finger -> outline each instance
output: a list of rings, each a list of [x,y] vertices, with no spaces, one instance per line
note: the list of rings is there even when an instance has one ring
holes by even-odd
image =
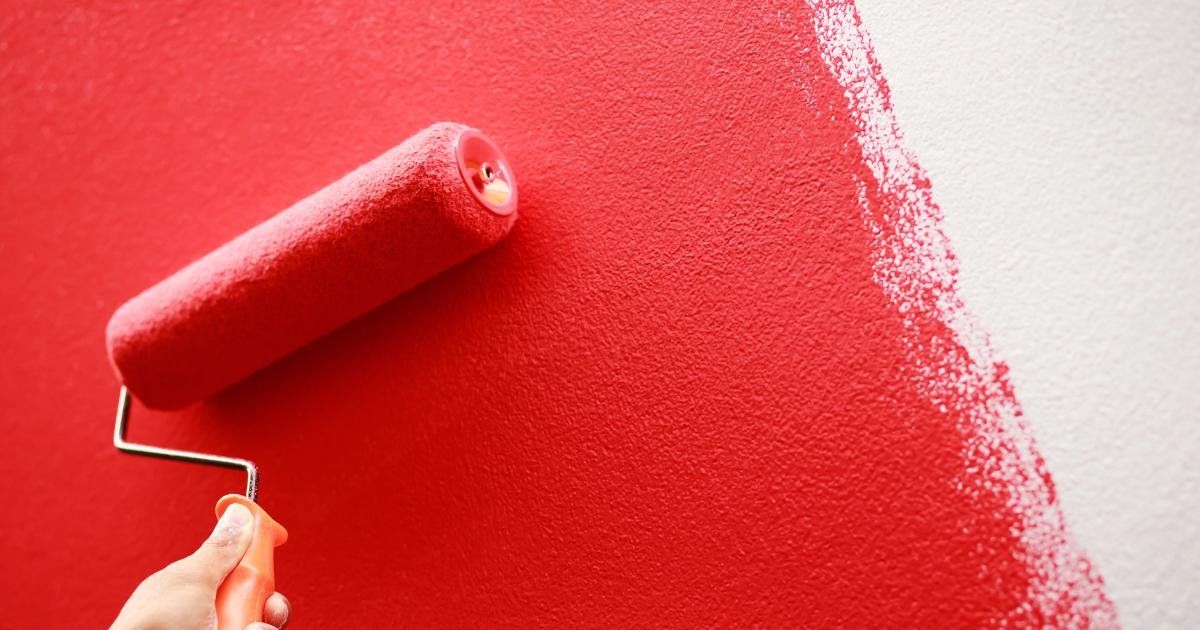
[[[276,626],[271,625],[264,622],[256,622],[246,626],[244,630],[278,630]]]
[[[192,554],[177,563],[199,582],[215,590],[238,563],[251,543],[253,515],[244,505],[234,503],[228,506],[207,540]]]
[[[271,595],[265,602],[263,613],[263,621],[277,628],[283,628],[287,623],[290,617],[291,611],[290,602],[285,596],[277,592]]]

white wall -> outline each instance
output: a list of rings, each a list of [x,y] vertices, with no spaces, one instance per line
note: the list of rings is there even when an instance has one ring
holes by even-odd
[[[1057,485],[1069,525],[1097,564],[1128,628],[1200,627],[1200,2],[1039,2],[1023,0],[994,3],[927,0],[918,7],[892,0],[858,0],[858,6],[892,90],[895,112],[910,145],[929,174],[960,258],[962,293],[1011,367],[1017,392]]]

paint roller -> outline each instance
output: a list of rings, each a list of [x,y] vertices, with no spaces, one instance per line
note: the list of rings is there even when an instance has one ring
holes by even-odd
[[[218,629],[240,628],[260,619],[265,601],[274,590],[273,548],[285,542],[288,532],[257,505],[257,467],[249,460],[138,444],[125,440],[132,395],[149,408],[174,409],[202,400],[242,380],[288,354],[500,241],[516,220],[517,191],[514,176],[498,147],[479,131],[459,124],[439,122],[236,238],[124,303],[107,324],[107,353],[121,383],[114,443],[122,452],[242,469],[247,473],[246,495],[225,495],[216,505],[218,518],[231,503],[245,504],[255,518],[253,542],[242,560],[217,591]]]

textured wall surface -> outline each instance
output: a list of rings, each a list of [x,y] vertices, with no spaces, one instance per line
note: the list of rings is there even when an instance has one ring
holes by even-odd
[[[181,414],[134,412],[134,439],[256,458],[264,469],[263,504],[292,534],[278,559],[278,583],[296,604],[297,627],[527,625],[710,625],[971,627],[1001,622],[1064,626],[1115,623],[1102,581],[1065,527],[1050,476],[1033,445],[1006,371],[956,293],[957,269],[924,173],[899,140],[883,79],[849,3],[765,4],[734,15],[720,7],[673,1],[653,9],[480,2],[432,9],[383,3],[232,10],[206,3],[116,9],[38,4],[6,11],[2,21],[4,106],[0,170],[3,400],[8,401],[0,474],[6,508],[0,540],[7,621],[90,628],[108,622],[139,578],[191,549],[210,529],[211,502],[241,482],[231,473],[117,455],[108,441],[116,384],[103,356],[103,325],[119,302],[437,119],[461,120],[484,130],[504,148],[521,182],[521,218],[508,240],[216,397]]]
[[[1101,570],[1124,623],[1131,628],[1195,627],[1200,621],[1200,322],[1200,41],[1200,4],[1181,2],[960,3],[927,1],[918,7],[877,0],[860,0],[859,6],[893,90],[896,111],[910,144],[929,171],[961,264],[961,293],[981,318],[1012,369],[1012,379],[1058,487],[1068,522]]]

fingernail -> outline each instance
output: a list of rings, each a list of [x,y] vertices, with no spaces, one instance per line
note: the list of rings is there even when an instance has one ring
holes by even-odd
[[[251,513],[247,507],[239,503],[231,503],[226,509],[220,520],[220,524],[228,527],[239,528],[250,522],[252,518]]]
[[[239,535],[252,520],[252,514],[246,506],[236,503],[232,503],[226,509],[219,520],[210,539],[214,544],[223,545],[229,545],[236,541]]]

